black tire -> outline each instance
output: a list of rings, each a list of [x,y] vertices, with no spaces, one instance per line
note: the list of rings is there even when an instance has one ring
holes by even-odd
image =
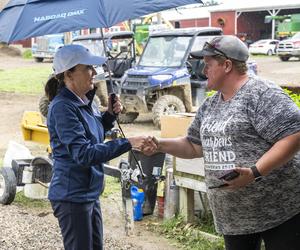
[[[42,115],[46,118],[47,118],[48,111],[49,105],[50,103],[48,98],[45,95],[41,97],[39,101],[39,110]],[[95,94],[93,101],[93,105],[95,105],[100,111],[102,107],[101,104],[100,99]]]
[[[288,61],[289,59],[289,57],[279,57],[281,61]]]
[[[7,205],[11,204],[13,201],[15,197],[16,193],[17,182],[16,179],[13,169],[8,167],[4,167],[0,168],[0,204]]]
[[[120,123],[126,124],[131,123],[138,117],[139,113],[135,112],[128,112],[130,113],[126,113],[122,114],[124,113],[119,114],[118,118]]]
[[[36,57],[34,58],[36,62],[43,62],[44,58]]]
[[[45,95],[41,97],[39,101],[39,110],[42,115],[46,118],[47,116],[49,106],[50,102],[47,96],[45,96]]]
[[[176,96],[172,95],[165,95],[163,96],[162,96],[157,100],[153,106],[152,110],[153,116],[152,115],[153,122],[156,127],[160,129],[161,125],[160,118],[163,115],[167,115],[177,113],[187,112],[183,102]]]
[[[52,175],[53,163],[52,159],[51,159],[47,157],[41,157],[39,156],[32,159],[30,164],[33,168],[33,177],[34,183],[36,179],[44,183],[48,183],[51,181]]]
[[[103,80],[96,82],[95,85],[97,88],[96,93],[97,97],[99,97],[101,105],[104,107],[107,107],[108,105],[108,93],[107,84],[105,80]]]

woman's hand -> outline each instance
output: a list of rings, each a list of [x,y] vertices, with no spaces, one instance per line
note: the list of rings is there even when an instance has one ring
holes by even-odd
[[[108,102],[109,103],[108,108],[108,112],[113,115],[117,115],[118,114],[123,110],[123,106],[122,105],[120,99],[118,95],[114,95],[114,100],[112,100],[112,95],[109,95]],[[114,101],[113,106],[111,105],[112,101]]]
[[[157,145],[154,141],[152,136],[137,136],[128,138],[128,139],[133,149],[138,150],[144,153],[144,154],[149,155],[153,154],[157,149]]]

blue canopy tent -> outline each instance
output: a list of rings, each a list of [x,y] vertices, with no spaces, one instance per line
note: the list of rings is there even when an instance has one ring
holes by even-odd
[[[44,35],[72,31],[87,28],[107,28],[125,20],[132,19],[152,13],[189,4],[203,3],[199,0],[110,0],[11,0],[0,13],[0,41],[7,43],[32,37]]]

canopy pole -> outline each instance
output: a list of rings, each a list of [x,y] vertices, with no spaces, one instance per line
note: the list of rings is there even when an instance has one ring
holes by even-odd
[[[107,64],[106,62],[109,77],[109,81],[112,92],[113,93],[115,93],[113,84],[112,79],[111,73],[110,66],[107,60]],[[109,54],[108,56],[108,52],[106,44],[104,40],[103,28],[100,28],[100,34],[101,32],[102,41],[105,55],[108,59]]]
[[[237,24],[238,20],[237,20],[240,16],[242,13],[243,12],[240,12],[236,11],[235,14],[235,28],[234,26],[235,30],[235,35],[237,35]]]
[[[267,10],[272,17],[277,16],[277,14],[282,10],[280,9],[272,9],[272,12],[271,10]],[[276,22],[274,18],[272,18],[272,33],[271,38],[274,39],[275,39],[275,28]]]
[[[132,149],[130,150],[135,161],[141,174],[143,180],[147,176],[145,175],[141,166],[135,154]],[[111,72],[110,67],[108,62],[107,64],[107,68],[109,76],[109,80],[112,91],[112,93],[117,93],[114,90],[114,88],[112,80]],[[107,47],[104,40],[103,29],[103,28],[100,29],[103,45],[104,51],[107,58],[108,58],[108,52]],[[123,138],[127,138],[126,137],[123,131],[117,118],[116,120],[121,133],[123,137]]]

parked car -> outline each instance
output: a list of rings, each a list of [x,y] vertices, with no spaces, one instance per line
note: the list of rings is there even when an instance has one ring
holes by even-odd
[[[271,39],[263,39],[255,42],[249,46],[249,52],[252,54],[259,54],[272,55],[276,54],[276,52],[279,42],[279,40]]]
[[[300,32],[299,32],[289,39],[285,40],[284,40],[279,43],[277,53],[281,61],[287,61],[292,57],[296,57],[300,59]]]

